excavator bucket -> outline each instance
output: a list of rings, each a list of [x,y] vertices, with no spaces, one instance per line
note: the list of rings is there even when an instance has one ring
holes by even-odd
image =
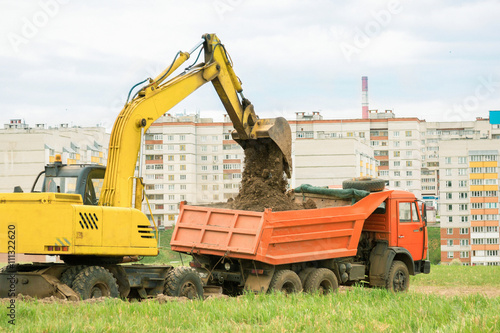
[[[258,119],[252,129],[250,135],[250,139],[264,139],[269,138],[276,144],[283,154],[284,170],[289,179],[291,176],[292,165],[291,152],[291,130],[288,121],[282,117],[277,117],[279,118]],[[236,132],[232,133],[234,139],[245,149],[245,140],[241,140]]]

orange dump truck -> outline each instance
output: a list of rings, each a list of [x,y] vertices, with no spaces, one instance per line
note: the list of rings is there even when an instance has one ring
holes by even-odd
[[[314,209],[273,212],[269,209],[259,212],[181,205],[179,218],[172,237],[171,246],[173,250],[191,254],[194,260],[189,264],[198,271],[207,286],[222,287],[223,292],[230,295],[239,294],[245,289],[264,292],[272,290],[295,292],[302,290],[322,293],[337,289],[339,284],[350,285],[356,282],[367,282],[371,286],[383,287],[395,291],[406,291],[409,286],[409,275],[430,272],[430,263],[427,259],[427,232],[424,203],[420,204],[411,192],[391,190],[365,194],[361,200],[345,197],[345,191],[341,189],[344,199],[329,195],[305,193],[296,193],[295,201],[313,200],[318,208]]]

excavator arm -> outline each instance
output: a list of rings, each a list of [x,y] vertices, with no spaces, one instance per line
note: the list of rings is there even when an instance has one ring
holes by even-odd
[[[179,52],[171,66],[154,79],[150,79],[148,84],[142,88],[134,98],[126,104],[116,120],[112,130],[108,152],[108,161],[99,206],[130,207],[132,202],[134,171],[141,144],[141,138],[149,127],[159,118],[169,110],[200,87],[208,82],[212,82],[234,126],[233,137],[244,149],[248,140],[270,139],[275,142],[283,154],[284,170],[290,178],[291,162],[291,131],[288,123],[284,118],[266,119],[258,119],[254,111],[253,105],[243,96],[241,83],[234,72],[230,58],[225,48],[215,34],[205,34],[201,43],[190,52]],[[202,45],[204,49],[205,62],[188,67],[185,71],[170,80],[166,81],[169,76],[187,60],[197,47]],[[135,191],[142,193],[142,181],[138,181],[140,186]],[[140,209],[137,199],[135,207]]]

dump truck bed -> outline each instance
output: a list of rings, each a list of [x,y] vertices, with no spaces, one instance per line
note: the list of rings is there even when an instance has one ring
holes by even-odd
[[[171,241],[172,249],[179,252],[202,254],[254,260],[270,264],[277,265],[308,261],[329,259],[356,255],[359,240],[365,221],[380,204],[389,196],[392,191],[385,191],[370,194],[353,205],[315,209],[273,212],[270,208],[260,212],[193,206],[181,204],[179,217]]]

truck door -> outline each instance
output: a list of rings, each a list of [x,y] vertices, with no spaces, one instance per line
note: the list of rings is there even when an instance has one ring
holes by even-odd
[[[424,222],[419,217],[419,212],[415,201],[407,202],[400,201],[398,204],[398,213],[399,218],[398,225],[398,246],[407,249],[410,253],[415,261],[422,260],[424,241]]]

